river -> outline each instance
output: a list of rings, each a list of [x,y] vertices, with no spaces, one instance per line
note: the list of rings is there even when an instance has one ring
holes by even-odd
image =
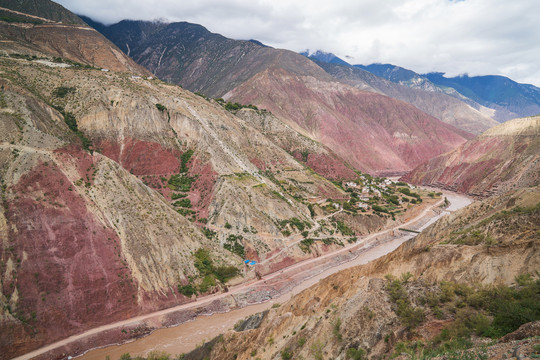
[[[294,273],[309,272],[299,283],[294,285],[281,295],[266,302],[249,306],[224,313],[220,313],[207,316],[198,316],[195,320],[173,327],[156,330],[152,334],[128,343],[92,350],[81,356],[80,359],[95,360],[104,360],[107,356],[112,360],[118,359],[123,353],[129,353],[133,356],[146,356],[152,351],[163,351],[173,355],[189,352],[205,341],[225,332],[233,327],[236,322],[248,316],[268,309],[277,303],[282,303],[290,299],[291,297],[334,273],[351,267],[365,264],[389,253],[416,235],[409,233],[399,235],[374,246],[370,245],[372,240],[383,235],[387,235],[397,229],[389,229],[360,239],[356,249],[357,253],[353,253],[347,248],[323,256],[313,260],[322,264],[318,267],[305,269],[305,263],[296,264],[272,276],[266,277],[265,281],[275,280],[286,276],[288,272]],[[421,231],[443,216],[466,206],[472,202],[470,198],[462,195],[444,191],[443,195],[449,200],[450,204],[445,210],[418,226],[416,230]],[[324,258],[339,258],[340,254],[343,259],[336,264],[324,262]]]

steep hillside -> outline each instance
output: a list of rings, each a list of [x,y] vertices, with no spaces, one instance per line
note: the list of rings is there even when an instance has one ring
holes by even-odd
[[[540,116],[512,120],[493,128],[446,154],[441,155],[421,165],[403,177],[407,181],[418,184],[430,184],[435,186],[453,189],[460,192],[478,196],[485,196],[506,191],[517,187],[537,185],[540,181],[539,173],[540,169]]]
[[[273,142],[295,158],[298,161],[304,164],[317,173],[327,178],[335,180],[346,179],[354,179],[358,177],[353,167],[347,164],[332,151],[325,146],[295,131],[277,118],[270,112],[263,112],[245,108],[237,112],[236,116],[243,120],[248,124],[258,130]]]
[[[360,68],[348,66],[342,66],[325,63],[318,63],[323,69],[339,80],[363,90],[374,91],[411,104],[417,108],[441,120],[458,128],[474,134],[479,134],[488,129],[499,124],[486,114],[490,109],[481,109],[480,105],[473,103],[474,107],[463,101],[439,91],[433,90],[435,87],[405,85],[398,81],[393,82],[384,79]]]
[[[117,163],[99,153],[89,153],[82,148],[88,140],[80,131],[73,131],[60,112],[48,105],[43,93],[33,94],[13,76],[22,72],[17,61],[1,59],[2,77],[0,136],[0,175],[2,190],[0,217],[2,283],[0,297],[2,303],[0,352],[3,358],[9,358],[79,331],[110,321],[161,307],[167,304],[189,301],[176,290],[177,285],[199,275],[190,254],[202,247],[210,249],[213,258],[221,264],[233,264],[234,256],[207,239],[200,230],[168,204],[159,193],[149,188]],[[35,73],[51,71],[42,65],[25,65]]]
[[[346,270],[325,279],[254,321],[238,324],[235,331],[228,332],[214,342],[186,355],[184,359],[196,359],[196,353],[206,352],[204,356],[211,359],[285,359],[300,358],[311,359],[416,358],[505,358],[509,349],[525,357],[538,352],[538,333],[540,281],[536,275],[540,269],[538,224],[540,220],[540,189],[536,187],[515,191],[477,203],[441,219],[418,236],[388,255],[367,265]],[[486,349],[486,344],[497,344],[491,340],[508,334],[497,345]]]
[[[8,9],[18,12],[16,13],[11,12],[11,16],[21,15],[22,16],[33,16],[35,20],[47,21],[66,24],[87,25],[80,18],[57,3],[47,0],[0,0],[0,8]],[[13,20],[8,16],[7,16],[2,20]],[[9,14],[5,13],[4,12],[4,16]]]
[[[148,76],[149,72],[125,55],[102,35],[87,25],[82,20],[59,5],[47,0],[40,1],[9,1],[0,3],[0,50],[4,55],[11,54],[21,57],[33,57],[37,60],[43,61],[42,57],[56,57],[58,62],[62,58],[74,62],[80,66],[89,66],[109,69],[113,71],[123,71]]]
[[[169,23],[158,23],[154,22],[125,20],[109,26],[98,24],[88,19],[94,26],[128,55],[163,80],[180,85],[190,90],[202,93],[213,98],[219,97],[264,69],[278,56],[279,52],[251,41],[239,41],[226,38],[218,34],[212,33],[202,26],[185,22]]]
[[[307,237],[326,240],[318,249],[318,253],[337,249],[356,232],[365,233],[400,223],[400,216],[409,216],[408,208],[394,216],[350,215],[338,210],[351,196],[323,176],[336,180],[358,178],[359,174],[324,146],[299,134],[268,112],[251,109],[226,111],[226,104],[203,98],[173,85],[123,72],[105,71],[49,56],[39,59],[12,53],[0,58],[0,177],[1,183],[0,232],[0,270],[2,277],[0,292],[0,355],[9,358],[102,324],[190,301],[194,295],[226,290],[225,283],[246,281],[315,255],[303,251],[297,244]],[[245,258],[259,261],[259,272],[239,267]],[[320,217],[328,221],[323,228],[317,221]]]
[[[264,47],[250,41],[236,41],[211,33],[199,25],[184,23],[161,24],[130,21],[124,21],[106,28],[97,27],[139,63],[145,66],[162,78],[211,97],[223,97],[227,100],[244,104],[252,104],[269,110],[280,119],[296,130],[320,142],[354,166],[363,170],[381,174],[402,173],[433,156],[449,150],[468,139],[468,134],[441,123],[432,117],[404,103],[382,96],[361,92],[336,80],[312,61],[296,53]]]
[[[260,73],[225,95],[225,98],[244,103],[252,103],[267,109],[280,118],[305,132],[311,137],[326,145],[354,166],[371,173],[388,174],[404,172],[436,153],[442,153],[460,144],[470,135],[421,112],[411,105],[377,94],[361,91],[339,82],[326,80],[324,76],[314,77],[307,74],[301,75],[286,70],[280,66],[275,66]],[[297,55],[285,52],[279,61],[294,61]]]

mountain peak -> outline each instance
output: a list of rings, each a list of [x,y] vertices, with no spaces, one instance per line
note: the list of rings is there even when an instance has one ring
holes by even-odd
[[[352,66],[350,64],[338,57],[334,54],[329,52],[327,52],[320,50],[312,51],[308,49],[303,52],[299,53],[302,55],[314,60],[326,63],[330,63],[348,66]]]

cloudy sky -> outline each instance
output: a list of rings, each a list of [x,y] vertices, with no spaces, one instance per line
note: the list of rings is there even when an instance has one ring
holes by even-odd
[[[301,0],[158,0],[56,0],[70,10],[108,24],[127,19],[186,21],[200,24],[212,31],[234,39],[256,39],[270,46],[298,51],[319,49],[333,53],[353,64],[390,63],[405,67],[420,73],[441,71],[453,76],[465,73],[472,75],[498,74],[507,76],[519,82],[540,86],[540,2],[536,0]]]

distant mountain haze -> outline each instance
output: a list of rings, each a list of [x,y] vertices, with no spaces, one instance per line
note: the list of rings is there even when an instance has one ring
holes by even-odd
[[[540,88],[532,85],[518,83],[504,76],[476,76],[470,77],[466,75],[449,78],[445,77],[443,73],[418,74],[412,71],[390,64],[372,64],[367,66],[355,65],[368,71],[378,76],[383,77],[393,82],[403,84],[412,88],[421,87],[428,88],[434,91],[440,91],[468,102],[471,106],[476,107],[472,102],[495,110],[493,118],[500,122],[506,121],[515,118],[540,114]]]

